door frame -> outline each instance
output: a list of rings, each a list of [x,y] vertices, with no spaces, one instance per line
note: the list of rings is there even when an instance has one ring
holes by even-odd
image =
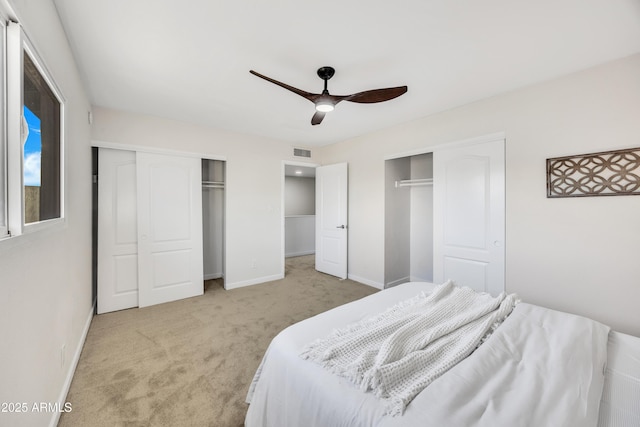
[[[92,270],[91,274],[92,280],[92,301],[94,314],[97,314],[97,294],[98,290],[97,286],[98,278],[97,272],[98,260],[98,182],[99,170],[98,166],[99,150],[97,147],[92,147],[92,230]]]
[[[281,167],[281,244],[280,242],[281,250],[281,264],[280,269],[281,273],[281,277],[285,277],[285,206],[285,199],[286,195],[285,190],[285,182],[286,166],[297,166],[311,168],[316,168],[322,165],[315,163],[286,160],[283,160]]]
[[[494,141],[497,139],[507,140],[504,132],[498,132],[494,133],[476,137],[437,144],[417,149],[385,156],[383,160],[391,160],[399,158],[408,157],[415,155],[430,153],[441,150],[478,144]]]

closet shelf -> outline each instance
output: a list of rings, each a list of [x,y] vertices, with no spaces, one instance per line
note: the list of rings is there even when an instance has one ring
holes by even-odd
[[[396,181],[395,184],[396,188],[402,187],[425,186],[429,186],[433,185],[433,179],[431,178],[425,178],[423,179],[412,179]]]

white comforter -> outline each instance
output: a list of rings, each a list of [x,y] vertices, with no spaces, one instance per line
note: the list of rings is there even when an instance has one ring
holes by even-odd
[[[469,288],[459,287],[449,281],[438,286],[430,293],[423,292],[399,303],[382,313],[365,320],[336,330],[326,338],[312,342],[302,353],[303,358],[317,362],[332,372],[348,379],[363,391],[370,391],[387,402],[388,414],[400,415],[411,400],[428,385],[473,352],[485,337],[503,321],[512,310],[518,298],[513,294],[508,296],[504,293],[494,297],[486,293],[478,293]]]
[[[304,346],[314,339],[325,337],[334,329],[366,318],[422,290],[434,288],[431,284],[411,283],[387,290],[319,315],[286,329],[273,340],[255,377],[246,400],[251,404],[244,424],[248,427],[290,427],[377,426],[381,427],[442,426],[567,426],[585,427],[597,425],[599,404],[604,380],[608,327],[588,319],[521,303],[485,343],[470,356],[432,383],[413,399],[402,416],[392,417],[385,414],[385,408],[373,394],[362,392],[346,380],[330,373],[314,363],[301,359],[299,355]]]

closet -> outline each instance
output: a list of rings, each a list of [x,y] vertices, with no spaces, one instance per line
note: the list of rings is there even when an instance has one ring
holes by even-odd
[[[385,161],[385,265],[384,288],[410,281],[424,281],[440,283],[452,278],[457,284],[496,295],[505,290],[505,191],[504,136],[500,134],[439,146],[431,152],[389,159]]]
[[[204,159],[202,161],[202,188],[203,234],[204,280],[216,279],[224,276],[224,237],[225,167],[225,161]]]
[[[133,307],[142,307],[199,295],[204,292],[203,218],[202,159],[195,157],[105,148],[98,148],[97,295],[98,314]]]
[[[422,154],[387,160],[385,166],[385,288],[409,281],[433,281],[433,153]]]

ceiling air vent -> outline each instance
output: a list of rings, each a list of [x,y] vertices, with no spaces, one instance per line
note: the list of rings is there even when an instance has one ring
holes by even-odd
[[[311,156],[311,151],[306,149],[294,148],[294,156],[299,157],[303,157],[310,158]]]

